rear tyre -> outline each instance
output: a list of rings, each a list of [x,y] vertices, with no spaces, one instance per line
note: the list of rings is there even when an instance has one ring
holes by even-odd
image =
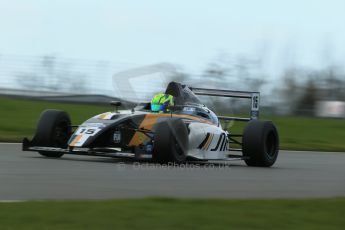
[[[160,163],[169,163],[167,162],[181,163],[185,162],[188,151],[188,131],[186,126],[181,119],[172,118],[157,124],[156,123],[154,140],[153,159],[154,161]]]
[[[42,112],[38,123],[36,132],[32,142],[36,145],[46,147],[67,148],[68,144],[68,140],[71,134],[71,121],[69,116],[65,111],[55,110],[50,109]],[[39,151],[40,154],[47,157],[57,158],[61,157],[65,153],[57,152],[53,152]]]
[[[247,125],[244,130],[243,137],[243,144],[242,148],[243,156],[250,157],[244,161],[249,166],[269,167],[273,165],[278,157],[279,147],[279,138],[277,130],[274,124],[270,121],[266,121],[252,120]]]

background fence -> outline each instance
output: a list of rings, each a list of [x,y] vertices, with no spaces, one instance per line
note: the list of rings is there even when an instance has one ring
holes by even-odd
[[[304,69],[296,66],[284,69],[279,76],[270,76],[264,69],[260,60],[245,58],[224,58],[210,64],[196,74],[190,74],[174,65],[167,63],[154,64],[142,67],[131,63],[117,63],[106,61],[63,58],[55,55],[38,57],[34,56],[0,55],[0,94],[8,94],[34,96],[75,95],[90,95],[94,94],[110,96],[136,102],[150,100],[153,94],[164,90],[169,81],[173,80],[194,86],[223,89],[261,91],[261,103],[265,108],[267,113],[276,114],[290,114],[312,116],[320,116],[345,117],[344,107],[345,95],[345,70],[337,66],[329,66],[323,69]],[[207,104],[221,112],[225,107],[227,112],[229,107],[241,110],[246,104],[235,100],[214,98],[205,100]],[[331,109],[338,112],[327,111]],[[332,105],[339,105],[339,108]]]

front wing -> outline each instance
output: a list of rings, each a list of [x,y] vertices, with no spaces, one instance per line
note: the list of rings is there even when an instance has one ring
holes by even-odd
[[[22,149],[23,151],[46,152],[57,152],[61,153],[74,155],[93,156],[107,157],[116,158],[126,158],[140,160],[147,160],[152,159],[152,155],[150,154],[127,152],[120,151],[122,150],[118,148],[97,148],[93,149],[89,148],[75,148],[71,149],[63,148],[52,147],[36,146],[31,145],[31,142],[27,138],[23,138]],[[224,159],[218,159],[223,161],[244,160],[248,158],[241,155],[228,155],[228,157]],[[193,158],[186,158],[190,161],[200,161],[199,159]],[[212,161],[216,161],[214,158]]]

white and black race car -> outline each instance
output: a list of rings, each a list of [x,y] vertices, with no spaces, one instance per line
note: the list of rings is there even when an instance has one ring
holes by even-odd
[[[165,93],[173,96],[175,104],[169,107],[169,113],[155,113],[150,111],[150,103],[141,103],[132,109],[119,111],[116,107],[121,106],[121,102],[111,102],[117,109],[113,112],[108,112],[92,117],[80,125],[76,126],[71,125],[70,117],[66,112],[58,110],[46,110],[41,114],[35,135],[31,141],[24,137],[23,142],[23,151],[36,151],[47,157],[60,157],[65,154],[131,158],[136,159],[149,159],[155,162],[164,163],[172,162],[181,163],[188,161],[209,160],[244,160],[248,166],[257,166],[268,167],[273,165],[277,159],[279,148],[279,141],[277,129],[271,121],[264,121],[258,120],[259,110],[259,92],[234,91],[213,89],[194,88],[174,82],[170,82]],[[251,110],[249,118],[218,116],[198,100],[197,95],[202,95],[226,97],[246,98],[251,101]],[[223,129],[220,121],[228,122],[233,120],[248,122],[242,134],[234,134],[230,131]]]

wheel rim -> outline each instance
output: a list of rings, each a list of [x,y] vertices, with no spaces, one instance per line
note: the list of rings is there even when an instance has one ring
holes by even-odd
[[[277,141],[275,136],[273,132],[270,132],[267,137],[266,144],[266,152],[268,156],[272,158],[276,155],[277,147]]]
[[[176,153],[178,157],[182,157],[184,154],[180,146],[176,141],[175,143],[175,147]]]
[[[185,154],[183,150],[179,144],[177,139],[173,142],[175,142],[174,145],[175,149],[174,147],[175,151],[175,155],[179,160],[183,160],[185,156]]]
[[[53,143],[55,147],[62,147],[66,146],[68,140],[69,134],[69,125],[67,121],[60,121],[56,126],[54,130],[53,137]]]

